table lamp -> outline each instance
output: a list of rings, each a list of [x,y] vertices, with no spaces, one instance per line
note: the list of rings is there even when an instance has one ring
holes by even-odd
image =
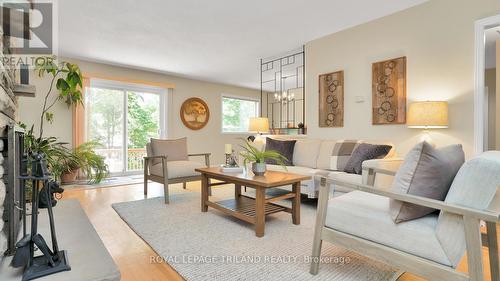
[[[424,138],[428,143],[433,143],[428,134],[428,129],[439,129],[448,128],[448,103],[444,101],[424,101],[422,102],[417,102],[411,103],[409,107],[407,124],[408,128],[424,129],[425,134]]]
[[[253,117],[255,118],[250,118],[248,131],[250,132],[257,133],[257,135],[255,136],[250,136],[248,139],[254,142],[256,140],[260,141],[260,135],[263,133],[268,133],[269,131],[269,123],[268,118],[262,117]]]
[[[410,104],[409,108],[407,126],[408,124],[408,128],[433,129],[448,128],[448,103],[443,101],[425,101],[423,102],[417,102]]]

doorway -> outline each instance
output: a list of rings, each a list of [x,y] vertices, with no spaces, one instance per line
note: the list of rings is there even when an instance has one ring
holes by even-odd
[[[476,154],[490,150],[500,150],[500,68],[497,72],[497,66],[500,66],[500,15],[499,15],[475,21],[475,87],[474,110],[475,114],[474,131],[474,149]]]
[[[97,141],[101,147],[95,151],[105,157],[105,161],[109,168],[111,175],[117,176],[142,173],[144,165],[143,158],[146,154],[146,143],[152,138],[165,138],[167,134],[166,129],[166,90],[158,88],[97,79],[92,79],[85,95],[85,129],[86,141]]]

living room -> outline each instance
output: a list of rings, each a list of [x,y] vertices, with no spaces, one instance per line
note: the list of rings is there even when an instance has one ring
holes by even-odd
[[[0,280],[10,280],[500,280],[500,266],[497,236],[500,197],[496,195],[500,180],[500,99],[496,99],[500,42],[500,2],[492,0],[316,1],[305,2],[163,1],[32,1],[1,2],[3,38],[0,100],[3,178],[0,184],[0,252]]]

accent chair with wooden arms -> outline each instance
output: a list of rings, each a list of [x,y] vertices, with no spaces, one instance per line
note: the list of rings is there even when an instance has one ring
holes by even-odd
[[[165,204],[169,204],[169,193],[168,184],[183,183],[183,188],[186,189],[186,183],[188,182],[201,180],[201,175],[194,169],[210,166],[210,153],[187,154],[187,138],[171,140],[163,139],[151,139],[151,142],[146,145],[147,155],[144,159],[144,195],[147,195],[148,187],[148,180],[163,184],[164,190]],[[194,156],[205,157],[205,165],[197,161],[190,160],[189,157],[196,157]]]
[[[496,281],[500,280],[496,225],[500,217],[500,212],[497,207],[500,200],[498,189],[500,185],[500,152],[490,150],[464,163],[458,172],[444,201],[437,200],[408,194],[398,193],[368,185],[348,183],[321,177],[321,183],[312,254],[311,273],[318,274],[322,242],[325,241],[346,248],[430,280],[449,281],[482,281],[483,277],[482,244],[486,244],[489,248],[491,280]],[[391,199],[440,210],[438,214],[434,213],[409,221],[395,224],[391,217],[389,207]],[[354,191],[329,200],[330,186],[336,184],[348,187]],[[465,252],[467,253],[468,275],[455,270]],[[480,221],[486,222],[487,234],[482,235],[480,229]]]

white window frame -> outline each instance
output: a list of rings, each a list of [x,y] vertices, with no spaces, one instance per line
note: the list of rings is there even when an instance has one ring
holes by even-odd
[[[168,138],[168,126],[169,122],[167,114],[168,112],[170,101],[169,97],[171,91],[169,89],[147,85],[110,80],[106,80],[97,78],[91,78],[89,88],[97,88],[121,91],[125,92],[129,91],[149,93],[159,95],[160,99],[160,115],[159,134],[160,138]],[[127,151],[128,135],[128,125],[127,118],[123,118],[123,126],[124,130],[123,139],[123,144],[124,166],[122,171],[110,173],[111,176],[142,174],[144,171],[127,171],[128,155]],[[127,95],[123,94],[124,102],[124,112],[127,112],[128,103],[127,102]],[[85,120],[85,140],[87,136],[88,125]],[[86,100],[87,95],[83,96]]]
[[[229,134],[227,135],[234,134],[246,134],[250,133],[248,130],[239,132],[225,132],[224,129],[223,110],[224,98],[234,99],[246,101],[256,102],[256,109],[257,117],[261,116],[260,115],[260,102],[261,102],[259,98],[255,98],[244,96],[232,95],[222,93],[224,94],[221,94],[220,102],[221,106],[221,112],[220,119],[221,117],[220,125],[221,123],[221,128],[220,130],[222,134]]]

